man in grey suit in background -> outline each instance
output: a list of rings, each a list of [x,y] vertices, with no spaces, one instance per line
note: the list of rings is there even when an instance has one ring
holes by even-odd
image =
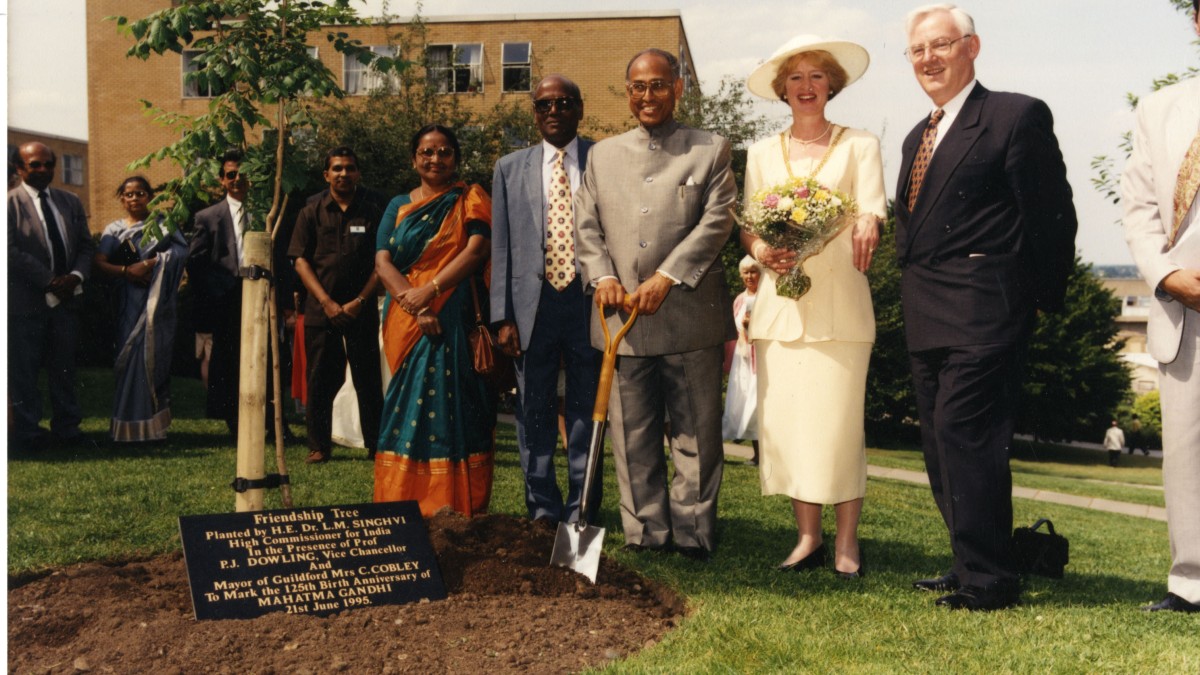
[[[561,75],[549,75],[532,92],[534,115],[543,143],[502,157],[495,166],[492,194],[492,249],[491,322],[497,325],[499,347],[514,359],[519,394],[515,408],[520,458],[525,480],[525,499],[530,518],[569,523],[578,520],[601,356],[590,344],[588,330],[592,309],[576,269],[570,207],[572,194],[579,189],[591,142],[578,138],[577,130],[584,113],[579,87]],[[561,364],[566,380],[564,414],[568,437],[568,494],[565,503],[555,476],[553,459],[557,444],[557,383]],[[588,504],[599,505],[602,481],[596,481]],[[589,519],[594,521],[597,509],[593,507]]]
[[[1162,474],[1172,561],[1165,599],[1142,608],[1149,611],[1200,612],[1200,198],[1200,79],[1193,78],[1156,91],[1139,102],[1131,155],[1122,175],[1125,234],[1136,264],[1156,296],[1147,322],[1147,350],[1159,363],[1163,450]],[[1200,2],[1193,0],[1193,19],[1196,31],[1200,35]]]
[[[52,150],[41,143],[31,142],[20,146],[11,158],[23,183],[8,191],[8,334],[9,398],[12,408],[9,445],[12,449],[37,449],[51,439],[39,425],[42,413],[41,395],[38,389],[38,373],[43,364],[47,367],[52,411],[51,432],[54,442],[74,443],[83,438],[79,428],[82,412],[75,393],[76,375],[75,357],[79,334],[79,304],[76,297],[82,293],[82,283],[89,277],[95,245],[88,228],[86,214],[80,200],[71,193],[50,188],[57,160]]]
[[[717,500],[722,473],[723,449],[720,426],[722,343],[734,335],[730,300],[717,254],[732,232],[737,189],[730,165],[730,144],[719,136],[682,126],[673,119],[675,104],[684,91],[677,59],[667,52],[651,48],[633,57],[626,70],[629,105],[639,127],[596,144],[590,154],[583,184],[575,199],[578,256],[585,281],[593,287],[598,305],[619,307],[628,293],[641,315],[622,343],[610,401],[610,417],[626,547],[632,550],[664,550],[673,543],[682,556],[706,561],[715,547]],[[603,347],[602,320],[615,335],[622,322],[619,311],[597,312],[591,326],[592,345]],[[662,441],[669,413],[670,443],[675,472],[667,490],[667,470]]]

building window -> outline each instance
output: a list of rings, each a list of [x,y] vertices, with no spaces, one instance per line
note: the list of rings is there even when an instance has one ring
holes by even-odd
[[[64,184],[80,186],[84,184],[83,167],[83,157],[78,155],[64,154],[62,157],[62,181]]]
[[[372,67],[365,65],[353,57],[343,56],[344,65],[343,78],[345,92],[352,95],[363,95],[377,90],[395,94],[399,88],[398,78],[393,74],[379,72]],[[398,55],[398,47],[386,45],[373,45],[368,47],[371,52],[379,56],[392,58]]]
[[[482,67],[483,45],[479,43],[462,43],[464,44],[433,45],[428,48],[428,81],[435,91],[442,93],[468,93],[483,92]]]
[[[531,43],[527,42],[502,43],[502,92],[528,92],[531,88]]]
[[[205,76],[202,65],[198,59],[204,52],[193,50],[185,50],[182,54],[182,86],[183,96],[189,98],[209,98],[219,96],[229,90],[219,82],[209,82]]]

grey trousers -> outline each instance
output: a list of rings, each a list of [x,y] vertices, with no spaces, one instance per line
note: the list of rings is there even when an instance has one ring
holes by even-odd
[[[676,546],[699,547],[710,551],[715,548],[717,504],[723,466],[723,441],[721,437],[721,401],[722,349],[720,345],[690,352],[652,357],[619,357],[613,384],[609,411],[614,457],[621,501],[620,510],[626,543],[660,548],[673,539]],[[663,441],[668,414],[671,458],[676,473],[669,480]]]
[[[1163,430],[1163,459],[1162,470],[1172,562],[1168,577],[1168,590],[1192,603],[1200,603],[1200,312],[1186,310],[1184,320],[1182,340],[1177,358],[1170,364],[1160,364],[1160,389]]]

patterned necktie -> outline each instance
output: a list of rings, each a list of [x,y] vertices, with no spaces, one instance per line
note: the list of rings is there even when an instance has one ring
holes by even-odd
[[[560,149],[552,168],[546,236],[546,248],[545,269],[546,277],[555,289],[560,291],[566,288],[576,276],[574,234],[571,185],[564,164],[565,151]]]
[[[53,210],[48,199],[48,192],[43,190],[38,193],[38,198],[41,206],[43,217],[50,243],[53,256],[53,271],[56,276],[67,274],[67,259],[65,243],[61,233]]]
[[[944,115],[944,110],[940,108],[933,113],[923,134],[921,144],[912,166],[907,204],[910,214],[914,207],[934,150],[934,145],[937,135],[937,126]]]
[[[1174,194],[1174,217],[1168,240],[1168,247],[1173,246],[1186,216],[1200,188],[1200,133],[1197,133],[1187,151],[1183,162],[1178,173]]]

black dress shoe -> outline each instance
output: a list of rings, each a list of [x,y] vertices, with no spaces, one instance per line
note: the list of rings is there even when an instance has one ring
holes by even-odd
[[[935,578],[921,579],[914,581],[912,585],[914,589],[942,593],[957,591],[960,587],[959,579],[955,573],[951,572],[943,576]]]
[[[824,544],[822,544],[805,557],[791,564],[782,564],[776,567],[778,571],[789,572],[793,571],[798,572],[820,568],[825,566],[827,561],[827,550]]]
[[[701,547],[687,546],[676,546],[676,552],[686,558],[699,562],[708,562],[711,556],[711,552]]]
[[[942,597],[935,601],[935,606],[946,607],[953,610],[962,609],[970,611],[991,611],[1008,608],[1017,604],[1019,599],[1019,593],[1006,590],[994,590],[971,586],[965,586],[950,594]]]
[[[1168,592],[1164,599],[1159,602],[1140,608],[1144,611],[1152,612],[1161,611],[1172,611],[1188,613],[1195,613],[1200,612],[1200,604],[1190,602],[1173,593]]]
[[[851,580],[860,579],[866,576],[865,567],[865,553],[860,550],[860,559],[858,568],[854,571],[850,572],[845,572],[839,571],[834,568],[834,572],[839,579],[846,580]]]

